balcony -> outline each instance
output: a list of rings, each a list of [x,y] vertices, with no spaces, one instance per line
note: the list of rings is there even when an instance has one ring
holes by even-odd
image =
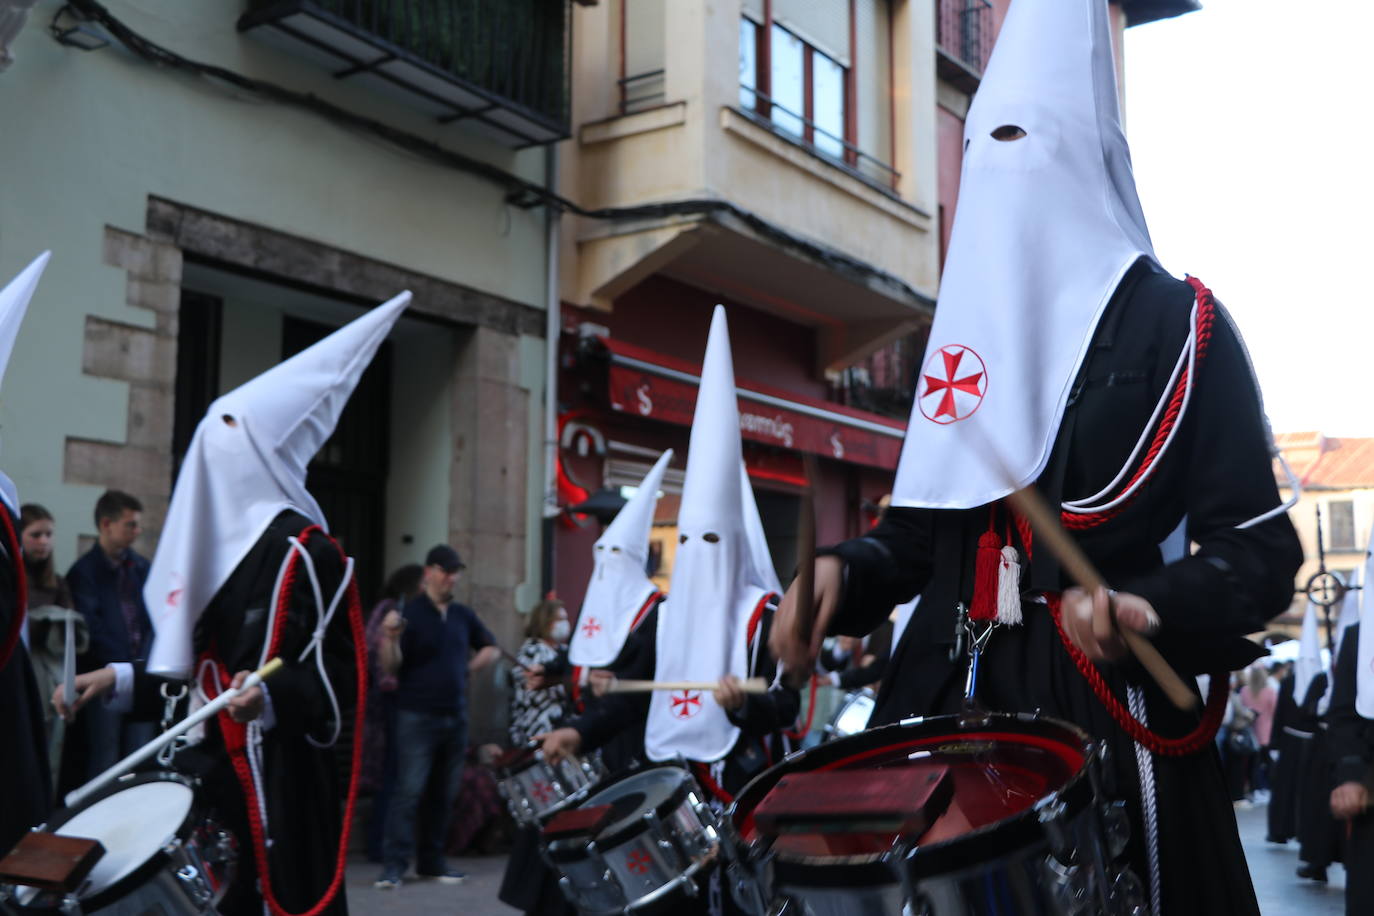
[[[995,37],[992,20],[993,9],[990,0],[939,0],[936,13],[937,21],[937,72],[940,77],[965,92],[971,93],[976,90],[990,55]]]
[[[383,92],[445,124],[461,121],[500,145],[515,148],[552,143],[569,136],[569,9],[567,0],[250,0],[248,11],[240,18],[237,28],[329,69],[337,80],[349,80]]]

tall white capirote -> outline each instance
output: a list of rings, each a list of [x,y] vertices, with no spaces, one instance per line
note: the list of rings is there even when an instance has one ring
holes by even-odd
[[[892,494],[894,505],[965,509],[989,503],[1037,479],[1047,464],[1072,385],[1101,316],[1127,270],[1140,257],[1155,257],[1133,180],[1128,146],[1121,126],[1106,0],[1017,0],[1011,6],[965,123],[965,147],[957,209],[936,312]]]
[[[608,665],[616,658],[630,632],[636,617],[660,592],[647,573],[649,540],[663,478],[674,454],[670,448],[660,456],[629,499],[595,543],[593,570],[569,648],[569,659],[573,664],[590,668]]]
[[[667,600],[660,606],[656,643],[658,680],[714,682],[725,674],[747,677],[750,667],[748,622],[771,590],[760,574],[745,519],[740,423],[730,344],[724,307],[717,306],[713,314],[694,414],[678,524],[679,536]],[[655,692],[651,698],[645,741],[648,757],[658,762],[680,756],[699,761],[715,761],[725,756],[735,744],[739,732],[707,691]]]
[[[1302,703],[1312,682],[1324,669],[1317,612],[1315,603],[1309,600],[1306,606],[1299,644],[1299,650],[1294,669],[1294,695],[1296,702]]]
[[[1359,616],[1360,626],[1357,650],[1358,665],[1356,711],[1363,718],[1374,719],[1374,596],[1369,593],[1374,585],[1374,532],[1371,532],[1370,539],[1367,543],[1365,561],[1361,575],[1361,583],[1364,587],[1359,592]]]
[[[742,509],[746,532],[750,547],[751,562],[754,566],[754,575],[769,591],[781,596],[783,590],[771,557],[761,517],[746,467],[742,462],[740,467],[741,479]]]
[[[36,287],[50,259],[51,252],[45,250],[0,291],[0,379],[2,379],[10,358],[19,330]],[[9,477],[0,472],[0,497],[12,513],[17,515],[19,511],[19,501],[16,487]]]
[[[193,660],[192,638],[195,625],[208,603],[277,515],[292,508],[327,530],[324,514],[305,486],[307,465],[334,430],[345,405],[373,356],[412,297],[405,291],[266,372],[215,400],[197,427],[180,470],[143,594],[155,632],[147,670],[169,677],[190,677]]]

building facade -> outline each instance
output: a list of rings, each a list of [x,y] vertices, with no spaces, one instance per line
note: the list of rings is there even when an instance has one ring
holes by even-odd
[[[518,642],[521,615],[542,593],[540,550],[551,210],[536,204],[549,176],[553,142],[567,134],[569,4],[521,0],[416,0],[403,4],[253,0],[150,0],[138,3],[39,2],[7,45],[13,61],[0,76],[6,178],[0,182],[0,273],[9,278],[45,248],[54,255],[23,325],[0,403],[4,466],[25,501],[43,502],[57,518],[57,562],[64,570],[94,533],[92,504],[107,486],[130,490],[147,506],[141,551],[153,551],[181,451],[209,401],[404,288],[415,298],[355,395],[338,431],[311,466],[310,486],[358,566],[367,603],[391,568],[421,560],[432,543],[451,542],[469,563],[459,590],[508,646]]]

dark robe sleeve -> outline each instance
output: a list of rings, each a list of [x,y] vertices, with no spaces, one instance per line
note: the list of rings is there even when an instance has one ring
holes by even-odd
[[[1343,640],[1334,673],[1335,680],[1327,716],[1329,727],[1328,735],[1333,763],[1332,772],[1332,785],[1337,786],[1347,782],[1367,783],[1374,770],[1374,722],[1362,718],[1356,710],[1358,654],[1358,624],[1348,629]]]
[[[775,684],[762,694],[745,694],[744,706],[727,714],[731,722],[740,728],[744,737],[764,737],[793,725],[800,710],[800,695],[798,690],[782,684]],[[776,607],[771,603],[763,614],[758,637],[758,657],[752,673],[756,677],[762,677],[771,684],[776,676],[777,663],[767,648],[769,635]]]
[[[819,555],[834,555],[843,560],[845,565],[841,602],[830,628],[832,634],[863,636],[873,631],[887,619],[895,606],[909,601],[923,589],[931,575],[932,513],[928,510],[893,507],[885,511],[880,523],[863,536],[817,551]]]
[[[1219,310],[1188,408],[1179,440],[1185,449],[1183,475],[1188,539],[1198,547],[1191,555],[1115,585],[1120,589],[1146,597],[1161,617],[1160,647],[1164,652],[1262,630],[1268,621],[1288,607],[1293,593],[1293,579],[1303,559],[1301,546],[1286,512],[1246,528],[1236,527],[1281,505],[1274,477],[1268,432],[1248,362],[1228,318]]]
[[[604,746],[624,730],[635,729],[642,733],[648,714],[650,700],[648,693],[611,693],[589,701],[585,712],[567,723],[581,734],[584,750],[593,750]],[[653,679],[656,663],[656,629],[658,609],[656,606],[636,629],[631,632],[610,670],[620,679]]]

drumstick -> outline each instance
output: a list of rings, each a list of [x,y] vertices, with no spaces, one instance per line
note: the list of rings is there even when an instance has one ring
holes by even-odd
[[[816,614],[814,603],[814,572],[816,541],[815,527],[814,488],[817,477],[817,463],[813,454],[803,453],[803,467],[806,484],[801,495],[797,533],[797,573],[793,584],[796,594],[796,636],[807,649],[807,658],[814,659],[811,650]],[[800,688],[812,674],[809,664],[806,670],[787,672],[788,679],[792,686]]]
[[[700,691],[714,690],[718,686],[718,682],[697,681],[618,680],[612,682],[607,692],[616,693],[646,692],[667,690]],[[768,689],[767,681],[762,677],[743,679],[737,684],[743,692],[754,694],[766,693]]]
[[[63,719],[69,723],[74,721],[76,712],[70,711],[70,705],[76,698],[75,683],[75,617],[76,611],[67,610],[65,614],[64,626],[65,632],[63,669],[63,684],[64,696],[69,708],[69,713]]]
[[[1046,545],[1074,581],[1090,594],[1107,587],[1107,583],[1052,513],[1041,494],[1030,486],[1012,492],[1007,499],[1016,510],[1029,521],[1037,538]],[[1197,704],[1197,696],[1187,688],[1182,680],[1145,635],[1126,628],[1118,628],[1118,632],[1142,666],[1175,706],[1183,710],[1192,710]]]
[[[236,697],[259,685],[283,666],[282,660],[278,657],[270,660],[259,669],[248,676],[240,687],[226,689],[205,705],[140,748],[136,750],[84,785],[70,792],[65,798],[67,807],[74,807],[100,789],[154,754],[179,736],[217,713]]]

